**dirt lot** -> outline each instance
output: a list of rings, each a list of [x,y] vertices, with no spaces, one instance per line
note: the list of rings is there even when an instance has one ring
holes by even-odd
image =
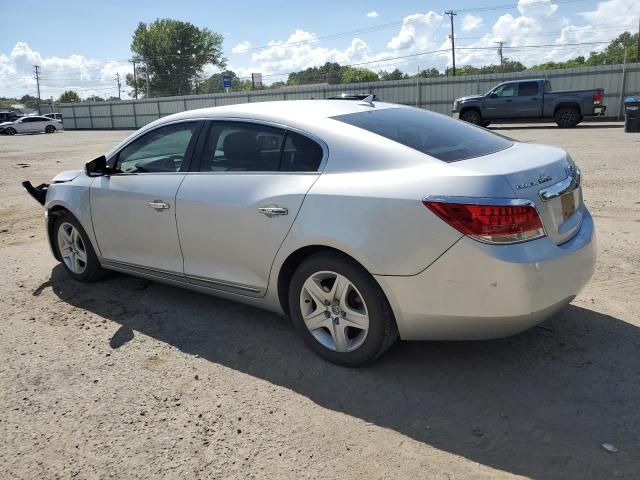
[[[566,147],[584,171],[584,196],[597,222],[599,256],[595,278],[574,304],[536,329],[512,338],[490,342],[399,343],[369,369],[348,370],[323,362],[306,349],[285,318],[230,302],[123,275],[115,275],[96,285],[83,285],[68,280],[47,249],[40,207],[20,189],[20,180],[46,181],[59,171],[74,168],[107,150],[129,132],[68,132],[64,134],[0,137],[0,319],[0,471],[4,479],[85,478],[504,478],[639,478],[640,462],[640,135],[624,134],[619,124],[585,124],[572,131],[546,126],[501,126],[498,131],[518,139]],[[612,454],[601,447],[603,441],[619,449]]]

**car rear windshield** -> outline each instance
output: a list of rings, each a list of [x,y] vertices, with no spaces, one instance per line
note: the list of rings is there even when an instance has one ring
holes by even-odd
[[[483,129],[449,117],[417,108],[388,108],[390,109],[372,110],[331,117],[334,119],[355,126],[384,137],[446,162],[453,162],[489,154],[505,149],[514,144],[511,140]]]

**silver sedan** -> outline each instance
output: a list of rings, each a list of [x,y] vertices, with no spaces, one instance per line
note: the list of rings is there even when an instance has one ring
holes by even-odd
[[[397,340],[454,340],[487,339],[516,334],[539,323],[567,305],[588,282],[595,268],[595,238],[593,221],[582,199],[580,171],[566,152],[554,147],[519,143],[486,130],[430,111],[367,100],[361,102],[303,101],[257,103],[190,111],[162,118],[142,128],[105,155],[87,163],[83,171],[63,172],[49,185],[24,185],[45,207],[50,246],[72,279],[88,282],[100,279],[111,269],[233,299],[288,315],[309,347],[328,361],[350,366],[366,364],[382,354]]]

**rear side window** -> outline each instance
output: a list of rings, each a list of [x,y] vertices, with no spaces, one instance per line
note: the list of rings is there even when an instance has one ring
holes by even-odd
[[[317,171],[323,157],[323,150],[316,142],[300,134],[282,129],[259,124],[244,122],[212,122],[207,135],[200,161],[199,171],[206,172],[222,172],[226,171],[253,172],[285,171],[290,172],[310,172]]]
[[[280,171],[299,172],[313,172],[318,170],[323,157],[323,150],[316,142],[304,136],[294,132],[288,131],[283,149],[280,167]]]
[[[349,124],[379,135],[426,154],[445,162],[453,162],[489,154],[505,149],[513,145],[512,141],[489,131],[449,117],[432,112],[416,108],[391,108],[387,109],[366,111],[332,117],[335,120]]]
[[[523,82],[519,84],[518,92],[518,96],[532,96],[538,94],[538,82]]]

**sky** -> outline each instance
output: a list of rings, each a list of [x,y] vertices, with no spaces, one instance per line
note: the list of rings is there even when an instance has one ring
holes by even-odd
[[[243,2],[150,0],[95,2],[80,0],[57,2],[17,2],[6,2],[2,9],[3,23],[0,36],[0,97],[13,97],[36,93],[33,64],[41,65],[41,97],[57,97],[66,89],[74,89],[84,98],[91,95],[117,96],[116,72],[123,76],[132,71],[130,46],[133,32],[139,22],[149,23],[159,18],[179,19],[224,35],[223,51],[230,69],[242,77],[250,77],[251,72],[261,72],[266,83],[286,79],[286,73],[324,64],[328,61],[368,68],[375,71],[399,69],[410,73],[434,67],[442,71],[451,66],[450,21],[444,10],[455,10],[456,64],[477,66],[499,63],[496,41],[504,41],[504,55],[527,65],[564,60],[603,49],[608,42],[626,30],[637,32],[640,13],[640,0],[452,0],[451,4],[432,1],[396,0],[325,0],[321,2],[272,0],[268,2],[248,0]],[[219,69],[211,65],[204,68],[207,75]],[[123,84],[123,99],[128,90]]]

